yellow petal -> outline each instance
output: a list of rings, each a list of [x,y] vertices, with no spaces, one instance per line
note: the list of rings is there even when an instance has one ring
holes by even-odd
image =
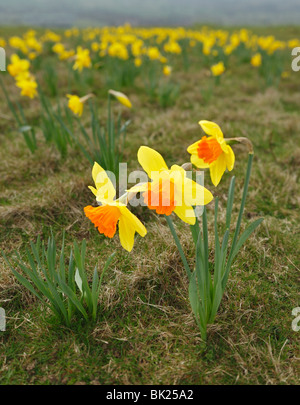
[[[97,189],[91,186],[88,186],[88,187],[92,192],[96,197],[97,195]]]
[[[120,242],[124,249],[130,252],[132,250],[134,243],[134,236],[136,231],[142,236],[146,235],[147,231],[143,224],[139,220],[136,216],[131,213],[126,207],[120,207],[121,212],[121,216],[119,220],[119,232]]]
[[[116,91],[111,89],[110,91],[109,89],[109,93],[113,95],[119,102],[129,108],[132,108],[132,105],[129,99],[126,95],[121,92]]]
[[[132,250],[134,244],[134,240],[135,230],[132,224],[127,222],[126,218],[121,216],[119,220],[119,234],[120,242],[123,248],[129,252]]]
[[[214,137],[215,138],[219,138],[223,139],[223,134],[219,126],[215,123],[210,121],[202,120],[198,122],[200,123],[199,124],[203,130],[206,134]]]
[[[113,200],[116,194],[115,188],[114,187],[112,183],[104,169],[96,162],[95,161],[92,171],[92,176],[97,190],[97,194],[96,194],[98,202],[99,201],[104,200],[111,201]],[[92,192],[94,192],[93,189]]]
[[[192,144],[187,148],[187,152],[191,154],[197,154],[198,147],[200,140],[198,140],[198,141]]]
[[[205,163],[204,160],[199,158],[198,155],[192,154],[191,157],[191,163],[197,167],[198,168],[208,168],[209,166],[209,164]]]
[[[158,152],[153,149],[146,146],[141,146],[138,151],[137,157],[140,164],[151,179],[151,172],[158,172],[162,170],[168,170],[168,168],[163,158]]]
[[[122,216],[126,218],[127,221],[133,225],[137,233],[138,232],[143,238],[147,233],[147,231],[145,227],[139,219],[126,207],[121,206],[120,208]]]
[[[172,165],[170,171],[169,170],[169,175],[168,177],[174,181],[175,184],[175,186],[177,181],[181,181],[183,185],[183,182],[186,176],[186,171],[181,166],[177,165]]]
[[[235,157],[234,153],[232,149],[228,144],[228,152],[225,156],[227,169],[230,171],[233,169],[235,161]]]
[[[211,202],[213,198],[213,196],[211,192],[207,189],[198,183],[190,179],[186,178],[184,183],[183,198],[184,203],[188,205],[195,206],[200,205],[202,206],[207,204]]]
[[[218,185],[226,169],[226,154],[221,154],[217,160],[210,165],[210,174],[212,183],[216,186]]]
[[[180,219],[186,223],[191,224],[189,225],[194,225],[196,221],[194,210],[192,207],[185,204],[180,205],[182,206],[177,206],[174,211],[174,212]]]

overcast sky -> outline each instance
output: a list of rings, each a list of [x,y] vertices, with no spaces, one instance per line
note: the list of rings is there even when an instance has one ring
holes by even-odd
[[[0,24],[39,26],[108,25],[129,22],[134,25],[187,25],[195,23],[214,23],[228,25],[243,25],[288,24],[300,25],[300,0],[0,0]]]

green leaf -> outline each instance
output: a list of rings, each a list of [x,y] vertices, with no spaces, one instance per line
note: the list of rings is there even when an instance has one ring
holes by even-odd
[[[226,213],[226,228],[230,229],[231,217],[232,210],[234,197],[235,180],[235,176],[233,176],[230,183],[228,194],[227,204]]]
[[[82,294],[83,294],[82,281],[81,277],[80,276],[78,268],[77,267],[75,274],[75,281],[81,293]]]
[[[265,218],[261,218],[259,219],[258,219],[249,225],[242,234],[238,241],[239,242],[237,242],[232,254],[232,259],[237,255],[239,251],[242,246],[250,236],[252,232],[254,232],[257,227],[261,224],[264,219]]]

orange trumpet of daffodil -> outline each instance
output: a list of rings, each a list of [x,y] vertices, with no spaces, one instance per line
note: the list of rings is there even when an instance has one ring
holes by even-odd
[[[152,181],[131,188],[130,192],[141,192],[145,203],[150,209],[155,210],[157,214],[164,214],[168,216],[173,212],[182,220],[191,225],[195,224],[196,219],[193,206],[200,205],[207,205],[213,198],[212,194],[202,186],[186,176],[186,171],[178,165],[173,165],[169,170],[163,158],[157,151],[145,146],[140,146],[138,153],[138,160],[141,165]]]
[[[233,150],[227,143],[219,126],[213,122],[202,120],[199,123],[203,130],[208,136],[204,136],[198,141],[189,146],[187,150],[191,155],[191,163],[200,168],[209,168],[212,183],[216,186],[218,185],[227,167],[230,172],[233,169],[235,160],[235,156]]]
[[[89,186],[90,189],[96,197],[97,202],[101,205],[97,207],[87,206],[84,209],[85,214],[91,221],[98,230],[101,233],[112,239],[116,232],[118,223],[120,242],[124,249],[130,252],[133,249],[135,232],[137,232],[143,237],[146,235],[147,231],[146,229],[139,219],[129,211],[126,205],[127,199],[125,195],[118,199],[114,200],[116,193],[115,189],[105,170],[97,163],[94,163],[92,171],[92,176],[96,187]]]

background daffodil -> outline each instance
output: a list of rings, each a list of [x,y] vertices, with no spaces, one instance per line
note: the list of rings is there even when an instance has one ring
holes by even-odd
[[[84,102],[88,100],[89,98],[93,97],[93,94],[89,94],[85,96],[80,98],[76,95],[67,94],[67,98],[69,98],[68,105],[68,106],[73,113],[79,117],[82,115],[83,111]]]
[[[92,175],[96,188],[91,186],[89,187],[96,197],[97,202],[102,205],[97,207],[87,206],[84,209],[85,215],[90,219],[99,232],[112,239],[116,232],[118,223],[120,241],[123,248],[130,252],[133,249],[135,232],[138,232],[143,238],[148,231],[137,217],[129,211],[124,202],[124,197],[114,200],[116,193],[115,189],[105,170],[97,163],[95,163],[92,171]]]
[[[198,141],[189,146],[187,150],[191,155],[191,161],[197,168],[209,168],[212,183],[216,186],[218,185],[227,167],[230,172],[233,169],[235,160],[235,156],[233,150],[227,143],[219,126],[214,122],[202,120],[199,123],[203,130],[208,136],[204,136]]]
[[[163,158],[157,151],[145,146],[141,146],[138,152],[138,160],[141,165],[152,181],[132,188],[130,191],[143,192],[144,201],[150,209],[154,210],[159,214],[170,215],[173,211],[182,221],[194,225],[196,220],[193,206],[200,205],[207,205],[213,198],[212,194],[202,186],[186,176],[186,171],[178,165],[173,165],[169,170]]]
[[[132,108],[132,104],[129,99],[124,93],[110,89],[108,93],[114,96],[120,103],[129,108]]]

